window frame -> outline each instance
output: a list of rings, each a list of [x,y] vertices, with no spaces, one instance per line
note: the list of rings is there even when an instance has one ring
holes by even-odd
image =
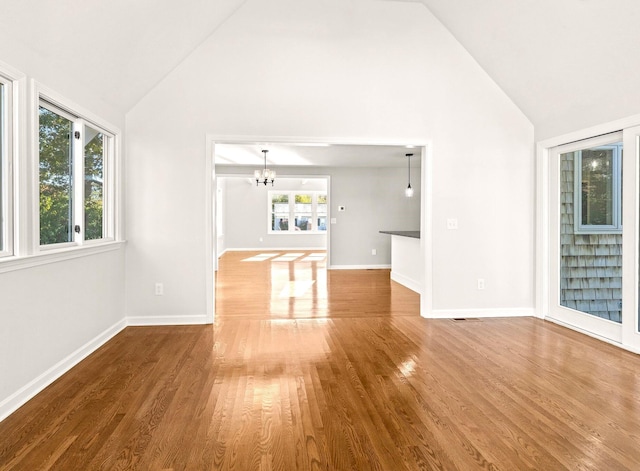
[[[14,165],[14,144],[16,137],[16,128],[14,124],[15,113],[14,86],[14,80],[0,71],[0,120],[0,258],[10,257],[14,255],[14,212],[15,190],[13,169]]]
[[[33,185],[32,198],[32,245],[34,254],[73,250],[110,244],[119,240],[118,231],[120,214],[118,207],[120,186],[118,174],[120,153],[120,131],[97,117],[61,97],[55,93],[37,85],[34,92],[33,117],[33,146],[34,152],[32,178]],[[73,241],[67,242],[41,245],[40,240],[40,182],[39,165],[40,161],[39,148],[39,111],[40,105],[73,121],[73,131],[79,130],[82,136],[78,139],[73,139],[73,208],[73,217],[72,226],[80,225],[81,231],[73,234]],[[84,197],[84,133],[87,125],[107,136],[103,168],[103,238],[85,240]]]
[[[574,151],[574,202],[574,233],[587,235],[590,234],[621,234],[623,229],[622,226],[622,158],[623,146],[622,142],[612,142]],[[582,151],[588,149],[613,149],[612,162],[612,218],[613,224],[607,225],[582,224]]]
[[[119,250],[126,242],[124,238],[124,217],[122,211],[122,133],[120,129],[33,79],[28,79],[25,74],[0,60],[0,77],[7,86],[4,90],[6,100],[4,105],[6,118],[4,122],[6,139],[0,161],[4,172],[1,177],[6,183],[1,190],[7,194],[2,203],[6,209],[5,225],[0,224],[0,230],[4,230],[8,241],[0,255],[0,273],[4,273]],[[88,123],[111,137],[109,156],[104,165],[105,183],[108,187],[105,194],[103,217],[107,220],[104,229],[106,237],[64,247],[57,246],[44,246],[42,251],[39,242],[39,124],[38,109],[41,97],[51,105],[81,117]]]
[[[327,200],[327,213],[326,218],[328,219],[328,192],[325,190],[269,190],[267,200],[267,230],[268,234],[281,235],[310,235],[327,234],[328,228],[328,221],[326,230],[320,230],[315,227],[310,230],[303,231],[301,230],[295,230],[295,224],[290,223],[287,230],[273,230],[272,223],[272,203],[273,195],[288,195],[289,215],[289,221],[295,221],[295,195],[312,195],[312,202],[311,217],[314,222],[318,217],[318,204],[317,200],[319,195],[324,195]]]

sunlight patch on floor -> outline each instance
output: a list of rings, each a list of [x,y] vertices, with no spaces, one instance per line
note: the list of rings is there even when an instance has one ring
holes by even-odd
[[[258,262],[265,261],[278,255],[280,255],[277,253],[266,253],[262,254],[259,254],[246,259],[241,260],[244,262]]]
[[[286,284],[285,285],[279,295],[279,298],[285,298],[300,297],[304,295],[315,282],[315,280],[302,280],[300,281],[291,281]]]
[[[290,262],[295,260],[301,256],[305,254],[303,253],[287,253],[283,255],[272,260],[272,261],[281,262]]]
[[[322,253],[314,253],[310,254],[301,260],[303,262],[313,262],[322,261],[326,259],[326,254]]]

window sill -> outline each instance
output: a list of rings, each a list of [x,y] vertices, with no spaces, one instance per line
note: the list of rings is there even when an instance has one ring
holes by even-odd
[[[269,231],[268,234],[271,235],[297,235],[295,236],[304,235],[326,235],[328,231]]]
[[[586,230],[574,231],[574,235],[622,235],[623,231],[621,229],[619,230],[612,229],[610,230]]]
[[[60,249],[47,251],[32,255],[24,256],[13,256],[4,258],[0,258],[0,273],[10,272],[22,269],[31,268],[47,264],[62,262],[68,260],[85,257],[108,252],[118,250],[127,243],[124,241],[113,241],[104,243],[86,246]]]

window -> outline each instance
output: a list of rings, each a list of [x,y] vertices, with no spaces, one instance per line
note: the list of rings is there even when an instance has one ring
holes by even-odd
[[[325,232],[327,219],[327,197],[326,192],[269,192],[269,233],[312,233]]]
[[[105,155],[107,144],[107,137],[100,131],[89,126],[85,126],[84,153],[84,216],[85,240],[95,240],[104,238],[104,220],[105,216],[104,211],[104,167]]]
[[[575,176],[574,205],[575,211],[574,224],[576,233],[618,233],[622,231],[622,183],[622,142],[614,144],[579,150],[574,153],[575,165]]]
[[[91,241],[103,240],[112,238],[112,218],[110,208],[110,196],[111,190],[108,185],[108,169],[112,158],[113,136],[96,126],[42,99],[39,108],[39,239],[41,247],[61,247],[63,243],[76,245]]]
[[[12,152],[12,134],[13,130],[12,125],[12,82],[4,77],[0,76],[0,257],[13,255],[12,198],[13,189],[11,168]]]
[[[316,222],[318,230],[326,231],[327,223],[327,194],[317,194],[317,201]]]
[[[312,205],[313,207],[313,195],[309,194],[295,194],[294,213],[294,220],[295,226],[294,230],[303,231],[308,231],[313,230],[313,219],[314,221]]]
[[[288,231],[290,213],[289,204],[289,194],[270,194],[271,206],[271,224],[270,231]]]

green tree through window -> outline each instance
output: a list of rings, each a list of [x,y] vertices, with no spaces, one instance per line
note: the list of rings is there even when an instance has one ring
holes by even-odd
[[[40,245],[69,242],[73,240],[72,225],[73,192],[72,183],[72,121],[42,106],[39,109],[39,149],[40,161],[39,165],[40,181]]]
[[[101,239],[103,235],[104,167],[104,135],[90,127],[86,127],[85,133],[89,134],[90,140],[84,145],[84,185],[85,239],[90,240]]]
[[[76,118],[65,116],[63,112],[55,112],[53,106],[42,105],[39,109],[39,161],[40,245],[47,245],[81,241],[73,237],[76,224],[84,240],[98,240],[105,237],[105,156],[108,149],[109,136]],[[74,168],[81,173],[74,176]]]

